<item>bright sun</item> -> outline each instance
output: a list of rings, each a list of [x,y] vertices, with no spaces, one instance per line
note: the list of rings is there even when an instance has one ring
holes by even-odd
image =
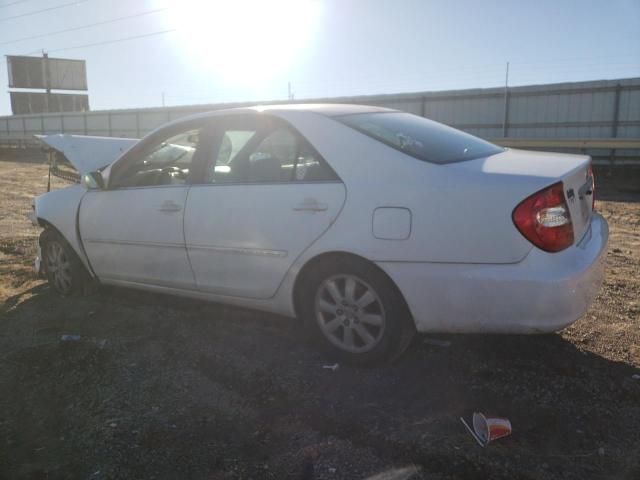
[[[176,36],[179,40],[181,50],[191,62],[195,62],[202,74],[218,76],[227,81],[242,83],[248,86],[255,86],[292,67],[293,63],[309,44],[319,15],[320,4],[314,0],[183,0],[168,11],[168,20],[177,29]]]

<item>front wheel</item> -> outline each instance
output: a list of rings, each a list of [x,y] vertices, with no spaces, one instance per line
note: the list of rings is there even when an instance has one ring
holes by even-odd
[[[73,249],[63,237],[51,228],[47,228],[42,233],[40,237],[40,243],[42,251],[42,258],[45,271],[49,285],[61,295],[66,296],[82,292],[84,287],[90,283],[90,278],[80,260]]]
[[[370,364],[397,358],[408,346],[415,332],[415,328],[403,298],[396,287],[384,273],[375,266],[364,261],[350,257],[338,260],[332,259],[316,267],[306,279],[299,304],[302,315],[307,325],[332,355],[350,363],[363,364]]]

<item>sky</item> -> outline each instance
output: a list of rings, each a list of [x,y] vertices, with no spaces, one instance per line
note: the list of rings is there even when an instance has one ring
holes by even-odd
[[[51,57],[85,59],[87,66],[90,109],[94,110],[192,104],[287,99],[290,91],[295,99],[368,94],[492,87],[504,85],[507,61],[511,86],[640,76],[640,0],[447,0],[75,0],[0,0],[0,55],[41,55],[44,49]],[[0,61],[0,115],[10,114],[6,61]]]

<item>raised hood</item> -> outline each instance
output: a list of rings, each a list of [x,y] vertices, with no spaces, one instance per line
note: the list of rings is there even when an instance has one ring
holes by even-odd
[[[106,137],[73,135],[65,134],[58,134],[54,135],[35,135],[44,145],[62,154],[76,169],[80,175],[106,167],[116,160],[126,151],[139,141],[137,139]]]

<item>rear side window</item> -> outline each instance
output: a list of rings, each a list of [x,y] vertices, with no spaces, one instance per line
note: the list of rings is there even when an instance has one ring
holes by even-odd
[[[424,161],[439,164],[445,164],[489,156],[503,151],[502,148],[484,140],[431,120],[411,114],[398,112],[373,113],[356,114],[333,117],[337,120],[387,145]]]
[[[206,167],[205,183],[280,183],[297,182],[332,181],[338,180],[335,173],[303,138],[287,126],[276,122],[261,122],[256,118],[244,119],[239,117],[233,120],[234,125],[227,128],[220,127],[221,140],[218,150]]]

